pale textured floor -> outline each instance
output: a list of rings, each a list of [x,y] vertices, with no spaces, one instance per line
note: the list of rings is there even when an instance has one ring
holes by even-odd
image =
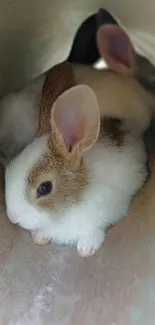
[[[131,215],[109,231],[106,241],[102,248],[94,257],[86,259],[78,257],[74,248],[59,247],[54,245],[40,247],[33,244],[29,234],[11,225],[4,214],[4,204],[3,199],[0,204],[1,210],[0,229],[1,227],[0,245],[0,325],[95,325],[155,325],[155,255],[154,251],[155,243],[155,218],[154,214],[155,206],[154,194],[155,180],[155,158],[151,178],[134,202],[133,209]]]

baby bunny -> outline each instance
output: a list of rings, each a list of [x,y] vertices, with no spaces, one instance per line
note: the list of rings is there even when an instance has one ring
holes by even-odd
[[[40,127],[37,138],[23,150],[21,154],[8,164],[5,175],[6,189],[6,199],[7,213],[10,220],[31,232],[35,242],[43,244],[49,241],[67,245],[76,245],[78,253],[82,256],[89,256],[94,254],[104,242],[106,228],[118,222],[123,217],[127,215],[133,195],[139,190],[145,181],[147,176],[146,160],[147,158],[143,142],[139,135],[134,135],[125,128],[122,120],[102,116],[95,94],[91,88],[85,85],[77,85],[68,89],[58,96],[50,110],[50,119],[46,121],[47,113],[44,117],[44,122]],[[44,127],[49,124],[48,132],[43,132]]]

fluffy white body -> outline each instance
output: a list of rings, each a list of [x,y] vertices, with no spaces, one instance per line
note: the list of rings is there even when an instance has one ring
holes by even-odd
[[[16,92],[6,95],[0,102],[0,161],[4,164],[6,164],[24,149],[27,144],[33,140],[37,130],[39,118],[39,114],[40,104],[42,89],[45,78],[45,74],[43,74],[35,79],[29,85],[22,89]]]
[[[145,181],[147,176],[146,159],[147,159],[143,143],[140,138],[133,138],[132,135],[127,135],[126,140],[123,146],[119,147],[114,146],[110,140],[106,137],[99,141],[84,155],[84,159],[88,172],[89,178],[91,182],[87,189],[83,192],[83,198],[81,202],[73,205],[66,211],[61,214],[50,213],[39,209],[35,204],[28,199],[26,191],[27,179],[30,170],[33,166],[43,154],[46,148],[47,140],[46,136],[36,140],[31,144],[16,158],[7,166],[5,175],[6,185],[6,196],[7,214],[11,221],[30,231],[40,239],[53,241],[60,244],[77,245],[78,252],[82,255],[91,255],[100,247],[104,240],[107,227],[118,222],[123,217],[127,215],[133,195],[138,191]]]

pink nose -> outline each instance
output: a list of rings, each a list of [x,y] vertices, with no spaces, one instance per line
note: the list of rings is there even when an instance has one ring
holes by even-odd
[[[13,224],[14,224],[18,223],[19,219],[19,216],[15,213],[9,212],[8,210],[8,217]]]

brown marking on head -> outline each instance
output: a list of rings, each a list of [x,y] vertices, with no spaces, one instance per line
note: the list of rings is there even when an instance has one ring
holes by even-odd
[[[104,138],[105,135],[112,141],[114,145],[119,146],[121,146],[124,140],[125,134],[125,133],[123,129],[123,121],[119,119],[115,118],[106,117],[102,119],[101,123],[100,134],[100,138]]]
[[[28,195],[30,199],[34,202],[40,207],[48,211],[58,212],[68,208],[71,205],[78,202],[82,199],[82,195],[85,188],[88,184],[88,177],[86,169],[83,162],[82,158],[77,160],[76,161],[76,165],[72,164],[70,161],[66,161],[56,149],[50,138],[49,140],[48,147],[45,153],[42,158],[32,169],[29,175],[28,182]],[[54,187],[51,194],[38,198],[37,195],[37,189],[40,185],[46,181],[50,181]]]
[[[38,127],[37,136],[40,136],[44,134],[50,133],[51,128],[50,121],[51,112],[51,108],[53,104],[57,98],[59,96],[66,90],[75,85],[73,69],[71,64],[67,62],[63,62],[59,64],[50,69],[46,76],[46,78],[43,87],[41,100],[40,109],[39,125]]]
[[[83,157],[83,152],[91,147],[96,141],[99,135],[100,123],[100,114],[96,98],[92,90],[88,86],[80,85],[71,88],[58,97],[51,110],[51,132],[49,137],[47,146],[43,155],[37,163],[32,168],[29,174],[28,181],[27,192],[29,199],[40,207],[45,210],[58,212],[81,200],[85,188],[89,183],[89,179]],[[37,190],[40,184],[47,181],[52,182],[53,186],[52,192],[39,198],[37,196]]]

